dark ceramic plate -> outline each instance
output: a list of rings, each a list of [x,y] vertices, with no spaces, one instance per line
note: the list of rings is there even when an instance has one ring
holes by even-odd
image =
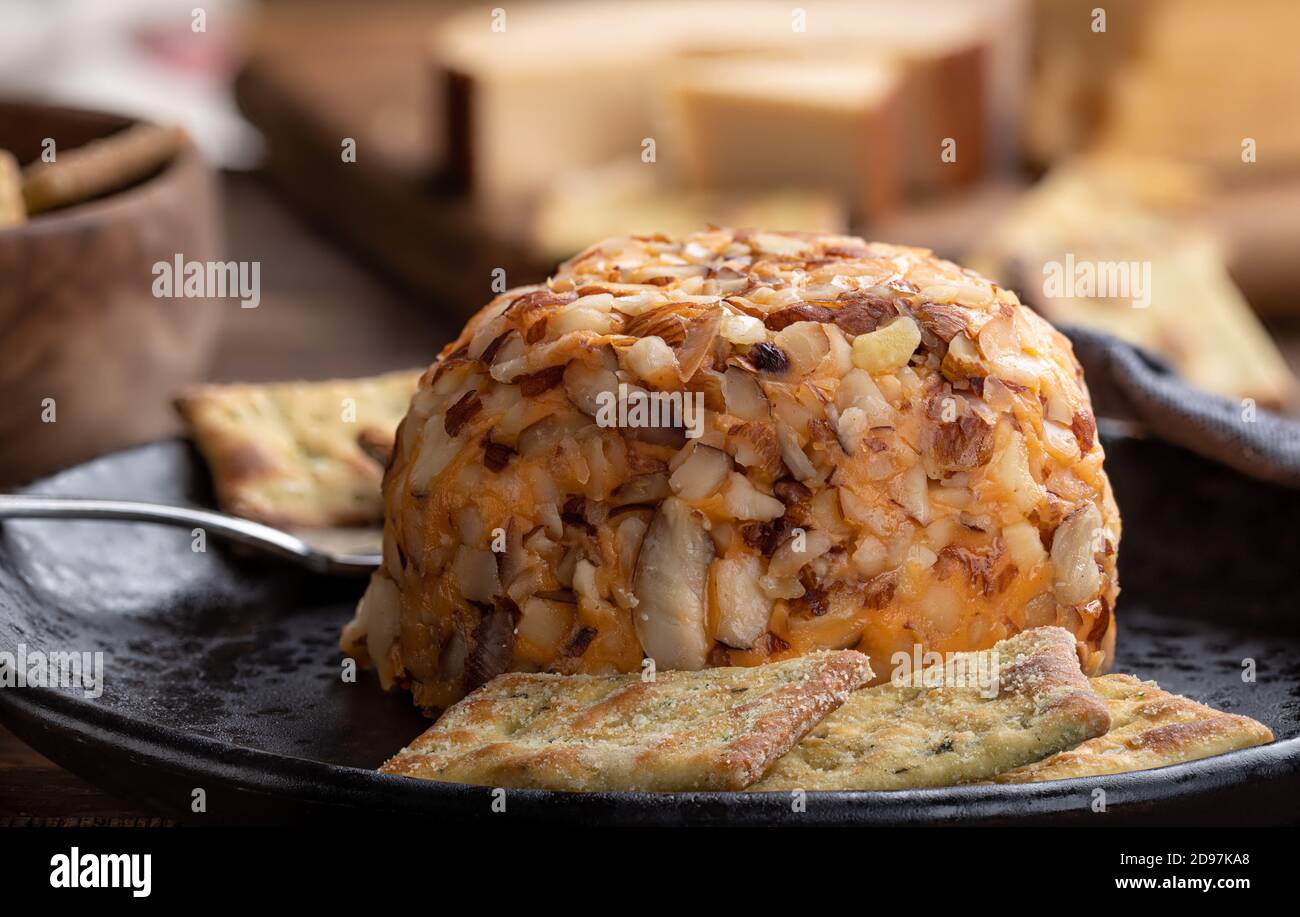
[[[0,720],[43,754],[110,791],[178,817],[213,822],[404,816],[463,818],[490,814],[489,790],[376,775],[371,769],[428,725],[403,696],[381,694],[369,674],[344,684],[336,636],[360,592],[355,580],[312,578],[215,546],[195,554],[188,531],[138,524],[13,521],[0,529],[0,650],[104,652],[103,696],[39,687],[0,689]],[[1272,822],[1300,820],[1300,647],[1295,582],[1300,493],[1266,487],[1156,443],[1110,442],[1111,469],[1124,515],[1118,669],[1158,680],[1165,688],[1263,721],[1276,732],[1277,743],[1194,763],[1129,775],[1017,787],[965,787],[906,792],[809,794],[806,812],[794,813],[786,794],[570,794],[511,790],[505,817],[593,824],[756,824]],[[187,444],[163,442],[112,455],[62,473],[33,488],[42,492],[211,504],[206,472]],[[194,789],[206,791],[206,815],[190,813]],[[1256,660],[1257,682],[1241,680],[1243,659]],[[1106,814],[1093,813],[1097,787],[1105,790]]]

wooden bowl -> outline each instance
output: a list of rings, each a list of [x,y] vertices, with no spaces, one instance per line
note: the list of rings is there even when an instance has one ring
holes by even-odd
[[[0,229],[0,397],[0,487],[9,487],[100,453],[174,433],[178,427],[170,402],[180,387],[203,377],[211,355],[222,310],[240,305],[233,301],[155,298],[153,266],[182,254],[186,261],[218,260],[221,234],[215,176],[196,149],[189,145],[166,166],[130,187],[83,203],[31,217],[26,223]],[[25,164],[40,156],[44,138],[54,138],[57,150],[68,150],[132,124],[132,119],[108,114],[0,100],[0,144]]]

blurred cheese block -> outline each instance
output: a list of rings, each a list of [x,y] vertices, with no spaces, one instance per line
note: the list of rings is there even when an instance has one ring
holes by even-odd
[[[1106,8],[1106,31],[1093,31],[1097,0],[1033,0],[1032,76],[1025,122],[1024,139],[1029,157],[1039,164],[1049,164],[1090,145],[1107,110],[1110,88],[1122,64],[1134,55],[1151,3],[1109,4]]]
[[[876,62],[769,60],[746,59],[696,63],[671,88],[670,108],[680,127],[685,172],[701,187],[753,190],[788,184],[824,190],[840,196],[859,218],[879,216],[897,205],[902,187],[902,151],[897,141],[903,130],[900,71],[894,66]]]
[[[1300,5],[1293,0],[1253,0],[1248,4],[1223,3],[1219,0],[1145,0],[1141,3],[1107,4],[1106,32],[1093,32],[1095,0],[1037,0],[1035,7],[1036,57],[1027,139],[1031,155],[1045,163],[1075,151],[1098,151],[1163,157],[1216,168],[1221,178],[1243,179],[1300,168],[1300,56],[1294,52],[1294,36],[1300,33]],[[1242,142],[1247,138],[1257,141],[1257,163],[1242,163]]]
[[[1191,385],[1229,397],[1253,399],[1267,407],[1293,404],[1297,385],[1283,357],[1231,279],[1218,240],[1184,219],[1184,207],[1195,202],[1204,181],[1198,171],[1152,160],[1094,157],[1058,169],[1028,192],[1008,216],[994,226],[981,246],[967,259],[973,268],[1016,290],[1024,300],[1053,322],[1093,327],[1129,341],[1167,359]],[[1129,281],[1127,291],[1121,282],[1088,284],[1087,272]]]
[[[820,59],[889,61],[900,67],[903,93],[905,170],[909,192],[923,194],[969,182],[983,175],[991,160],[1015,145],[1021,98],[1025,89],[1024,4],[1017,0],[992,0],[976,3],[935,0],[864,3],[859,0],[826,0],[809,8],[806,39],[781,48],[781,53],[812,63]],[[945,141],[955,141],[955,160],[941,159]]]
[[[708,2],[628,0],[618,3],[562,2],[503,8],[495,19],[491,8],[480,5],[449,16],[435,31],[430,46],[445,103],[447,173],[483,199],[517,201],[546,187],[559,174],[642,151],[646,138],[656,139],[656,161],[671,168],[680,166],[678,151],[662,141],[682,128],[661,118],[664,90],[688,63],[696,61],[752,69],[757,60],[800,58],[804,67],[782,67],[783,74],[822,70],[745,97],[752,116],[771,121],[772,134],[786,134],[778,119],[793,114],[803,122],[819,120],[818,110],[845,105],[845,97],[877,94],[866,85],[880,77],[850,76],[848,87],[830,89],[830,99],[810,94],[824,91],[831,60],[841,71],[896,68],[891,94],[904,93],[905,120],[892,116],[890,129],[900,133],[876,140],[884,157],[907,162],[907,184],[923,190],[965,181],[982,172],[991,140],[1014,138],[1014,112],[1019,66],[1014,12],[1022,9],[1022,0],[991,0],[977,4],[956,0],[824,0],[794,7],[772,0],[712,0]],[[815,167],[822,151],[812,144],[802,146],[794,179]],[[940,143],[949,136],[958,141],[957,162],[942,163]],[[876,130],[875,109],[866,128]]]
[[[905,71],[904,90],[904,116],[906,123],[905,169],[910,192],[922,195],[967,184],[985,174],[990,158],[987,135],[992,125],[985,123],[988,113],[985,107],[987,60],[992,53],[988,44],[964,35],[956,41],[921,41],[909,48],[894,50]],[[945,144],[951,144],[951,158],[944,159]]]
[[[616,3],[588,2],[537,3],[500,9],[503,19],[487,6],[473,6],[449,17],[433,32],[431,52],[445,91],[448,134],[447,166],[453,177],[487,198],[510,198],[538,191],[559,174],[622,155],[639,153],[644,139],[653,136],[653,88],[661,84],[667,63],[686,46],[713,49],[746,47],[789,28],[789,9],[760,3],[765,15],[744,2],[687,3],[680,0],[653,3],[633,1]]]
[[[1272,172],[1300,166],[1300,57],[1295,50],[1295,37],[1300,34],[1300,5],[1293,0],[1255,0],[1243,7],[1214,0],[1162,0],[1151,7],[1138,56],[1116,75],[1109,112],[1098,141],[1100,148],[1176,157],[1216,167],[1222,174],[1247,177],[1253,172]],[[1242,159],[1242,141],[1251,137],[1258,146],[1257,162],[1246,166]]]
[[[530,254],[545,264],[566,259],[587,246],[592,238],[661,233],[673,236],[689,234],[709,224],[743,227],[777,226],[786,231],[844,233],[849,229],[846,209],[834,195],[795,188],[762,191],[752,194],[729,194],[667,187],[660,177],[662,173],[634,157],[565,176],[553,183],[538,200],[529,232]]]

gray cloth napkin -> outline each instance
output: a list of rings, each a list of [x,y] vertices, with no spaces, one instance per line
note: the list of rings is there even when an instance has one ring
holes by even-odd
[[[1137,422],[1156,436],[1256,478],[1293,487],[1300,487],[1300,421],[1257,408],[1250,417],[1245,403],[1196,390],[1178,377],[1165,362],[1114,337],[1075,326],[1061,328],[1070,339],[1084,370],[1097,415]]]

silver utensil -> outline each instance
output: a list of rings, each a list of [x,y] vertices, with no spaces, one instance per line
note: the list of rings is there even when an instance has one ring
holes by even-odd
[[[230,515],[202,509],[123,500],[84,499],[54,496],[0,494],[0,519],[11,518],[65,519],[148,522],[195,529],[245,545],[318,573],[359,575],[371,573],[381,562],[377,532],[363,530],[344,533],[337,529],[294,533]],[[357,544],[358,536],[371,540],[372,544]]]

